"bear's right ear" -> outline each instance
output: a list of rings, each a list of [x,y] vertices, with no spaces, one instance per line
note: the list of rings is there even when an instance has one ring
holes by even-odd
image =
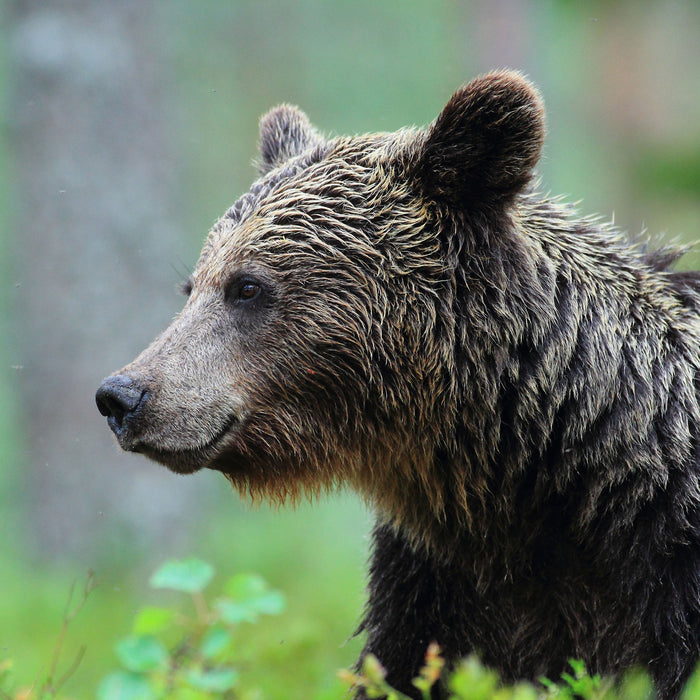
[[[271,110],[260,119],[260,159],[257,163],[258,170],[262,176],[291,158],[300,154],[306,150],[322,143],[322,138],[311,124],[306,114],[296,107],[283,104]]]
[[[455,93],[436,120],[428,129],[419,148],[417,174],[429,196],[462,209],[492,207],[508,202],[525,187],[539,158],[544,138],[544,110],[541,98],[535,87],[517,72],[499,70],[476,79]]]

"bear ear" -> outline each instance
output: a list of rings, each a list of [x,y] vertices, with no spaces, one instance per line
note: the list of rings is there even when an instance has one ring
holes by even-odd
[[[322,138],[311,124],[305,113],[296,107],[284,104],[272,109],[260,119],[260,141],[259,145],[260,159],[257,163],[258,171],[263,175],[293,157],[322,142]]]
[[[427,130],[418,157],[418,175],[429,195],[439,201],[446,201],[461,208],[483,206],[492,207],[500,202],[508,202],[525,187],[539,158],[544,138],[544,109],[542,100],[536,88],[519,73],[510,71],[499,71],[477,78],[455,93],[436,120]]]

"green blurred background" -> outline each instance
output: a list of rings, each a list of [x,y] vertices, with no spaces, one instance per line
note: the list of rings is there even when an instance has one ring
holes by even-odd
[[[209,226],[254,180],[258,116],[278,102],[298,103],[320,129],[330,134],[385,130],[432,121],[457,85],[493,67],[520,68],[541,87],[548,109],[548,139],[540,169],[543,190],[578,201],[581,212],[615,219],[620,228],[689,243],[697,240],[700,217],[700,2],[494,0],[490,2],[405,1],[115,0],[109,2],[16,0],[0,7],[0,659],[13,658],[18,680],[29,684],[49,660],[70,585],[94,568],[101,584],[69,632],[68,649],[87,643],[87,657],[66,688],[73,698],[92,698],[97,681],[116,664],[111,647],[142,602],[152,599],[147,575],[166,558],[195,555],[214,563],[222,578],[238,571],[257,571],[288,595],[286,614],[241,633],[248,658],[243,670],[271,698],[320,697],[336,684],[334,670],[353,663],[362,641],[349,638],[360,617],[371,514],[354,494],[338,494],[280,512],[242,503],[217,473],[177,477],[138,457],[119,453],[94,405],[93,394],[102,377],[128,362],[181,306],[174,286],[187,277]],[[700,259],[692,252],[682,264],[698,268]]]

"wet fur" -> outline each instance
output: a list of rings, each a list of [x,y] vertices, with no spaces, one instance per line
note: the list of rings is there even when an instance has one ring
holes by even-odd
[[[537,91],[517,73],[499,72],[476,80],[457,93],[429,129],[324,140],[296,108],[280,107],[261,121],[261,179],[230,209],[211,232],[190,284],[190,301],[168,332],[123,371],[150,385],[154,401],[144,408],[142,451],[180,472],[207,466],[220,470],[244,493],[283,502],[349,482],[377,511],[367,609],[363,624],[367,647],[388,669],[390,683],[414,698],[412,683],[429,642],[438,641],[450,663],[476,650],[507,679],[558,677],[571,657],[584,659],[591,672],[616,673],[636,664],[650,668],[661,698],[675,699],[697,659],[700,642],[700,520],[698,367],[700,355],[700,278],[670,269],[679,251],[649,249],[539,193],[531,180],[544,135],[543,107]],[[271,290],[254,314],[232,316],[222,300],[239,271],[255,271]],[[215,437],[233,411],[234,425],[219,443]],[[176,451],[189,443],[199,445],[185,460]]]

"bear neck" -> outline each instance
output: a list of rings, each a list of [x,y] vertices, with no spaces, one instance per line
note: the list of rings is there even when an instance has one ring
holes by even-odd
[[[643,525],[658,498],[674,498],[677,537],[688,528],[684,506],[700,496],[697,478],[689,487],[682,466],[695,455],[695,429],[684,438],[682,461],[669,459],[669,453],[679,449],[672,434],[657,436],[655,425],[665,421],[656,407],[669,407],[674,383],[659,377],[669,341],[684,338],[683,357],[700,357],[698,332],[688,334],[686,319],[699,311],[700,282],[668,271],[678,252],[662,255],[631,247],[612,229],[575,216],[556,202],[529,195],[521,197],[505,219],[465,225],[457,220],[445,253],[452,271],[454,337],[442,339],[451,344],[448,376],[455,375],[454,388],[444,388],[430,418],[444,427],[436,432],[407,419],[408,449],[394,451],[392,473],[400,477],[371,488],[382,520],[392,523],[413,545],[479,566],[488,560],[492,571],[534,570],[540,564],[541,551],[562,550],[561,542],[588,549],[594,558],[607,559],[623,547],[640,546],[640,538],[653,538],[653,524]],[[623,502],[628,516],[624,523],[610,515]],[[700,421],[700,414],[694,394],[685,407]]]

